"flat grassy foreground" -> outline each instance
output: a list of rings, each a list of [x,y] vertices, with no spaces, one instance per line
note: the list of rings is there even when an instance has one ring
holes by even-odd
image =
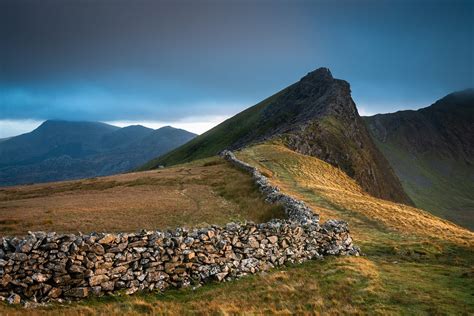
[[[144,172],[124,174],[107,177],[32,185],[0,188],[0,235],[22,235],[30,231],[46,230],[67,233],[84,232],[132,232],[144,229],[150,230],[172,228],[180,226],[196,227],[214,224],[224,224],[231,221],[251,220],[257,222],[264,222],[275,216],[283,216],[281,208],[266,204],[249,175],[220,158],[215,157],[180,166]]]
[[[474,233],[417,209],[371,197],[362,191],[355,182],[339,170],[315,158],[299,155],[279,145],[260,145],[245,150],[238,154],[240,158],[260,168],[276,184],[288,193],[304,200],[320,213],[323,221],[332,218],[348,220],[354,238],[365,254],[361,257],[328,257],[322,261],[313,261],[243,278],[233,282],[219,284],[213,283],[194,290],[188,289],[128,296],[119,295],[93,299],[65,305],[54,304],[47,307],[26,311],[29,315],[54,314],[90,315],[95,314],[111,315],[134,314],[229,314],[239,313],[256,314],[288,314],[359,315],[363,314],[390,315],[469,315],[474,313]],[[0,314],[11,315],[25,313],[25,309],[3,305],[0,309]]]

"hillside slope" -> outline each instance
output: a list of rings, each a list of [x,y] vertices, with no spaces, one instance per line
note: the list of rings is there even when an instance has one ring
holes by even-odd
[[[32,132],[10,138],[0,143],[0,186],[61,180],[100,176],[123,172],[132,169],[156,156],[167,152],[185,143],[196,135],[183,130],[166,127],[155,130],[140,126],[130,126],[122,128],[98,122],[46,121]]]
[[[456,223],[474,230],[474,89],[449,94],[429,107],[414,111],[404,111],[388,114],[381,114],[365,118],[369,130],[376,144],[388,160],[400,179],[405,190],[417,206]]]
[[[1,211],[0,236],[11,235],[25,235],[30,231],[53,231],[61,233],[89,233],[95,231],[122,232],[133,232],[145,229],[151,230],[173,228],[180,226],[197,227],[215,224],[223,225],[231,221],[251,220],[257,222],[264,222],[283,215],[280,207],[266,203],[255,186],[250,176],[217,156],[190,163],[183,167],[177,167],[137,173],[128,173],[96,178],[0,188],[0,207]]]
[[[324,260],[315,260],[299,265],[290,265],[230,282],[208,284],[203,287],[169,291],[165,293],[153,292],[130,296],[119,296],[91,299],[78,303],[60,304],[28,310],[32,315],[91,314],[123,315],[150,314],[298,314],[357,315],[469,315],[474,313],[474,302],[472,298],[474,287],[472,267],[474,262],[474,234],[469,231],[421,210],[370,196],[352,179],[340,170],[316,158],[296,153],[281,145],[262,144],[237,152],[238,157],[258,168],[286,193],[303,200],[321,215],[321,222],[333,218],[348,221],[354,241],[360,246],[364,255],[360,257],[329,257]],[[142,174],[147,177],[155,173],[161,174],[173,187],[182,181],[185,191],[191,183],[207,186],[207,181],[220,183],[224,181],[229,189],[225,195],[242,186],[239,182],[242,175],[235,177],[233,171],[221,169],[222,165],[213,165],[213,161],[199,162],[198,170],[189,164],[142,173],[122,175],[138,177]],[[20,315],[25,312],[0,303],[0,313],[11,315]],[[170,211],[166,219],[176,216],[186,223],[189,213]],[[207,196],[196,194],[197,201],[206,202]],[[245,192],[236,192],[245,201]],[[247,209],[260,210],[261,204]],[[197,210],[199,214],[206,215],[204,210]]]
[[[214,155],[224,149],[235,149],[269,139],[280,139],[290,148],[302,153],[320,158],[340,168],[353,178],[367,191],[375,196],[402,203],[411,204],[410,200],[403,190],[397,178],[383,156],[374,145],[351,97],[349,84],[342,80],[334,79],[328,68],[320,68],[308,74],[299,81],[256,105],[240,113],[207,132],[175,150],[144,165],[141,170],[151,169],[161,165],[171,165]]]

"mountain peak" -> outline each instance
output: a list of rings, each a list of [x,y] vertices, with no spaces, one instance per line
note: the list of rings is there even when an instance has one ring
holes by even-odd
[[[163,126],[157,129],[158,130],[172,130],[177,129],[169,125],[164,125],[166,126]]]
[[[38,128],[43,128],[48,127],[54,125],[60,124],[65,122],[66,121],[51,119],[47,120],[46,120],[39,125]]]
[[[454,106],[459,107],[464,107],[471,108],[472,112],[472,101],[474,98],[474,88],[471,88],[463,90],[454,92],[449,94],[437,101],[429,107],[424,109],[433,108],[451,108]]]
[[[282,142],[290,149],[303,154],[317,157],[340,168],[353,178],[368,192],[378,197],[411,204],[411,202],[404,192],[399,181],[382,155],[375,146],[365,126],[358,113],[354,102],[351,97],[350,86],[346,81],[334,78],[328,68],[319,68],[307,74],[299,81],[252,107],[227,120],[174,151],[147,164],[144,169],[161,165],[175,164],[214,155],[224,149],[239,149],[256,143],[275,139]]]
[[[309,73],[300,80],[302,81],[320,82],[323,81],[330,81],[334,80],[334,79],[331,72],[329,68],[323,67],[321,67]]]

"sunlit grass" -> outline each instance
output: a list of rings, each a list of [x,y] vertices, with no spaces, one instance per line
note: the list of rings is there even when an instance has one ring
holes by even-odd
[[[283,213],[280,207],[265,203],[253,182],[249,174],[237,169],[222,159],[215,157],[167,169],[90,179],[5,188],[0,190],[0,235],[25,234],[29,231],[45,230],[61,232],[124,231],[137,231],[143,229],[163,229],[181,226],[204,226],[214,224],[222,225],[232,221],[247,221],[264,222],[274,217],[282,217]]]
[[[95,314],[109,315],[170,314],[208,314],[223,315],[244,313],[249,314],[391,315],[468,315],[474,313],[474,262],[473,233],[417,209],[373,198],[362,191],[355,182],[339,170],[315,158],[300,155],[278,145],[261,145],[244,150],[237,156],[258,167],[269,176],[270,180],[288,193],[303,199],[322,216],[322,222],[332,217],[347,220],[356,244],[361,246],[364,257],[331,257],[298,265],[292,265],[225,283],[210,283],[196,289],[171,290],[164,293],[144,293],[132,296],[119,296],[96,298],[63,306],[56,304],[40,309],[28,310],[28,314],[84,315]],[[23,314],[24,310],[4,306],[0,310],[0,314]]]

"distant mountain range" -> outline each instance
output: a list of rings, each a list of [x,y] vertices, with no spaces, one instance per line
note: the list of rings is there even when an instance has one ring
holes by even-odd
[[[428,210],[437,215],[474,230],[474,88],[450,94],[428,107],[415,111],[401,111],[389,114],[380,114],[364,118],[377,147],[381,150],[390,163],[400,180],[405,191],[418,207]]]
[[[138,125],[121,128],[103,123],[97,122],[81,122],[50,120],[45,122],[32,132],[6,139],[0,140],[0,186],[32,183],[110,175],[133,169],[154,157],[161,155],[185,143],[197,135],[187,131],[167,126],[155,130]]]
[[[378,197],[407,204],[412,204],[386,159],[375,145],[351,97],[349,84],[345,81],[334,78],[328,68],[321,68],[307,74],[299,81],[254,106],[249,108],[171,152],[151,161],[139,169],[143,170],[155,168],[159,165],[172,165],[214,155],[224,149],[238,149],[253,143],[269,140],[281,142],[291,149],[301,153],[317,157],[340,168],[353,178],[368,192]]]

